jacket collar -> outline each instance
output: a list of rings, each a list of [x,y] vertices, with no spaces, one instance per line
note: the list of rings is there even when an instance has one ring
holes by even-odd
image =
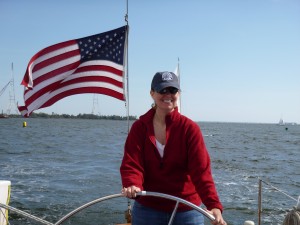
[[[155,108],[151,108],[151,109],[147,111],[144,115],[140,116],[140,120],[144,123],[146,124],[151,123],[152,125],[153,118],[155,114]],[[176,107],[172,112],[166,115],[166,124],[168,125],[172,122],[174,122],[180,119],[180,113],[178,111],[178,107]]]

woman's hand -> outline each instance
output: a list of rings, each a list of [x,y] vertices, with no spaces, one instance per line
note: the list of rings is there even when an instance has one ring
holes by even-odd
[[[133,185],[134,186],[126,187],[128,188],[124,187],[121,192],[124,196],[125,196],[129,198],[134,198],[136,197],[136,193],[141,191],[141,189]]]
[[[221,209],[215,208],[209,211],[215,218],[215,220],[211,222],[214,225],[227,225],[227,224],[224,220],[222,216],[222,214],[220,210]]]

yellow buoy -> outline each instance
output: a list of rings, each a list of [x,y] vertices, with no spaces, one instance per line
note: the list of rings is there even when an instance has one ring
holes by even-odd
[[[27,127],[27,122],[25,120],[23,123],[23,127]]]

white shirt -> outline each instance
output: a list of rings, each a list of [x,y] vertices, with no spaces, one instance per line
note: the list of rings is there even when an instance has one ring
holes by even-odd
[[[164,151],[165,145],[162,145],[157,139],[156,141],[156,146],[158,150],[161,157],[163,157],[164,153]]]

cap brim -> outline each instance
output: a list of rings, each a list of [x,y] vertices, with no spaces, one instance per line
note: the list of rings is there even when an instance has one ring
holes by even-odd
[[[160,83],[154,90],[158,92],[164,89],[164,88],[171,87],[178,88],[176,89],[180,90],[180,87],[178,85],[174,84],[172,85],[171,83],[171,85],[168,83]]]

